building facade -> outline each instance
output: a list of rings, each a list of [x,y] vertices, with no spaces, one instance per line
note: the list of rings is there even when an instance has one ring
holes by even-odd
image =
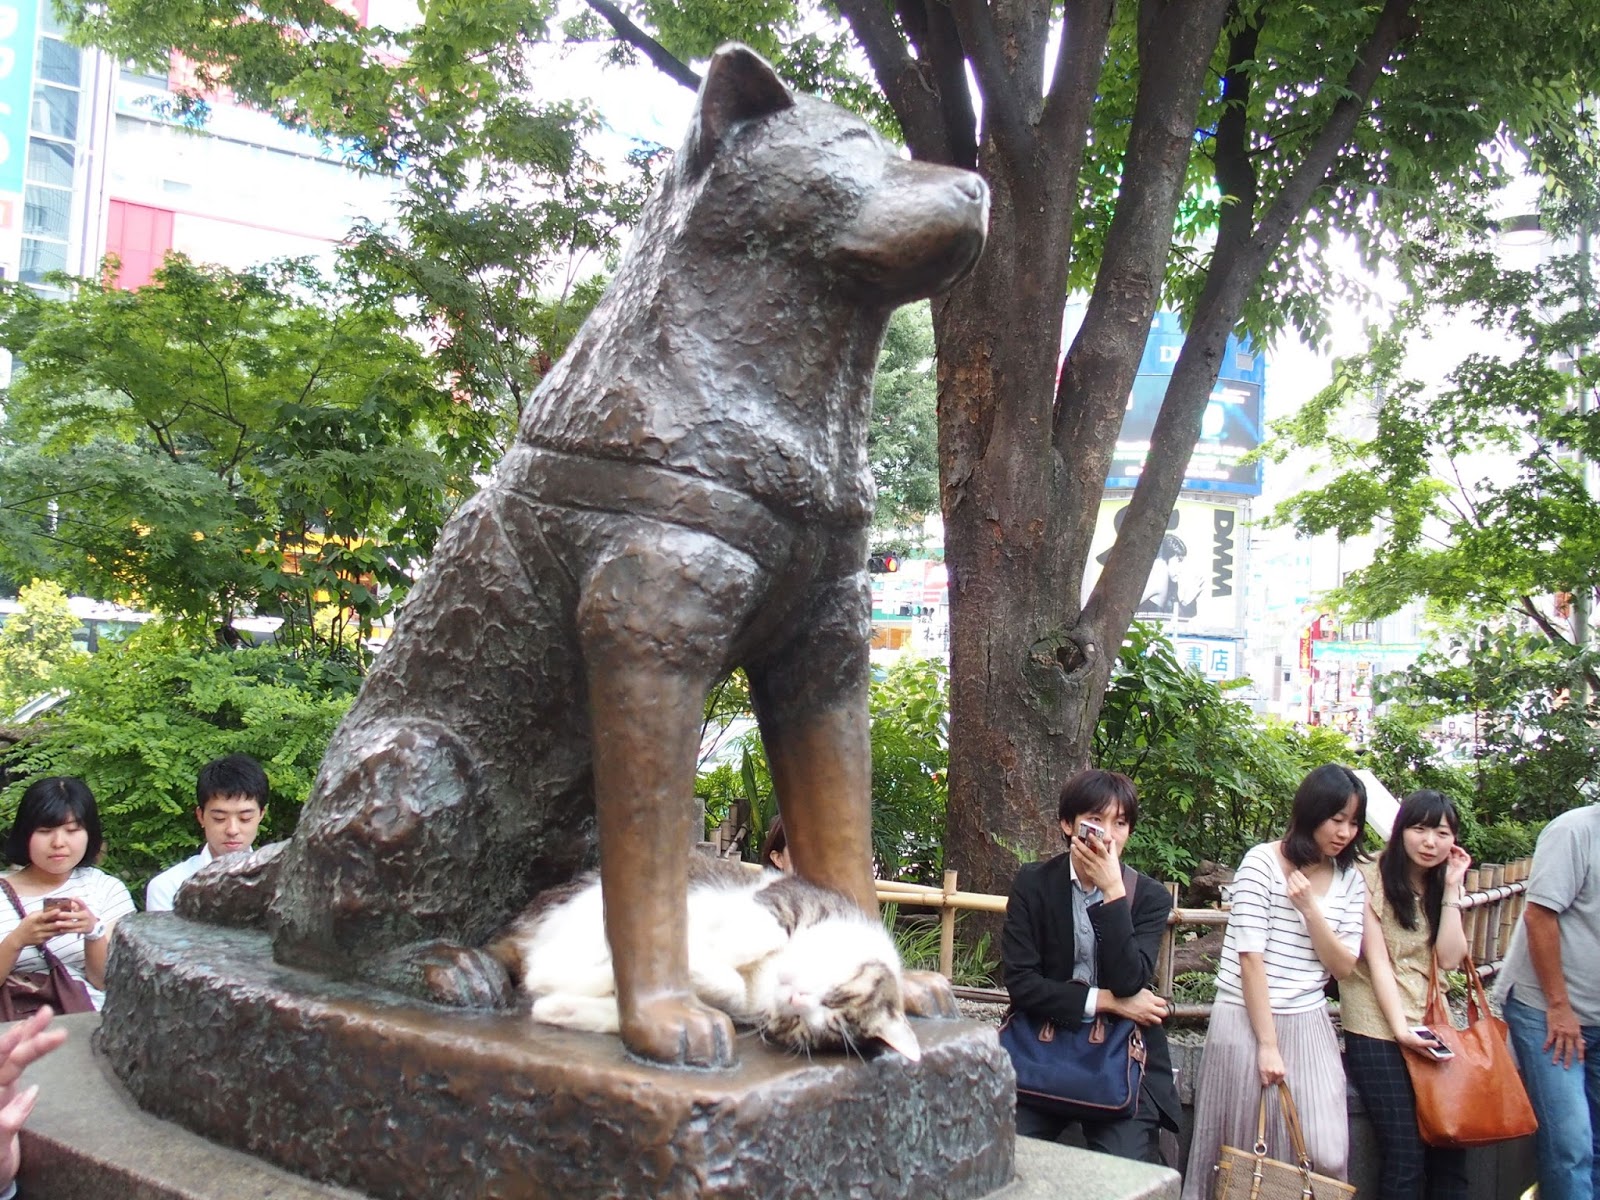
[[[395,181],[357,170],[347,147],[282,128],[276,121],[215,94],[207,96],[208,118],[197,128],[180,121],[167,106],[178,91],[194,91],[194,77],[177,54],[163,76],[128,70],[100,50],[82,50],[67,42],[50,0],[22,0],[0,6],[0,276],[41,287],[50,272],[94,276],[107,254],[120,259],[114,281],[125,288],[145,285],[168,251],[236,269],[285,256],[328,260],[356,219],[387,220],[397,190]],[[365,18],[364,1],[353,14]]]

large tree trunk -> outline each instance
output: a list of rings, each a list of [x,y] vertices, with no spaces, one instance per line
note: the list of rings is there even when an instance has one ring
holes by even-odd
[[[1086,133],[1082,126],[1051,128],[1071,110],[1088,119],[1085,93],[1098,80],[1099,41],[1070,42],[1080,56],[1075,80],[1059,74],[1028,140],[1002,121],[984,139],[980,164],[994,191],[989,246],[974,275],[935,308],[939,345],[942,494],[951,595],[951,765],[945,861],[960,870],[965,888],[1005,892],[1018,863],[1061,845],[1055,804],[1061,783],[1087,763],[1100,703],[1127,622],[1107,635],[1079,611],[1088,551],[1113,445],[1158,298],[1205,76],[1228,0],[1147,0],[1140,8],[1138,39],[1142,69],[1119,206],[1108,231],[1098,286],[1057,387],[1057,372],[1070,238],[1077,213],[1059,197],[1074,195]],[[1089,29],[1105,14],[1079,14]],[[1025,157],[1013,147],[1020,141],[1035,152]]]
[[[990,244],[976,272],[934,308],[939,352],[940,455],[951,612],[951,790],[945,861],[960,870],[963,888],[1005,891],[1018,860],[1013,848],[1048,845],[1060,770],[1073,753],[1075,729],[1068,726],[1064,672],[1055,654],[1064,637],[1069,565],[1057,552],[1061,463],[1049,438],[1069,235],[1057,206],[1021,203],[994,173]]]

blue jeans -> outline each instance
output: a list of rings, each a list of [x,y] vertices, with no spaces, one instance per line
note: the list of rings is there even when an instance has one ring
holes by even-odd
[[[1586,1059],[1567,1068],[1554,1063],[1544,1047],[1547,1032],[1545,1012],[1516,1000],[1513,992],[1502,1006],[1521,1075],[1539,1123],[1536,1145],[1540,1200],[1596,1200],[1600,1195],[1600,1145],[1600,1026],[1581,1026]]]

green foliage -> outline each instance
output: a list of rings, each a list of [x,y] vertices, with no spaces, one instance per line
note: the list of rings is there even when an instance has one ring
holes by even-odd
[[[919,535],[924,517],[938,510],[937,391],[933,368],[935,346],[929,306],[925,302],[899,309],[891,319],[875,378],[873,410],[868,437],[868,461],[878,490],[874,527],[881,531],[911,530]]]
[[[1406,705],[1391,705],[1373,721],[1367,742],[1361,752],[1361,760],[1397,798],[1419,789],[1433,789],[1459,801],[1473,791],[1470,773],[1462,767],[1443,762],[1434,743],[1423,735],[1432,718]]]
[[[1102,710],[1093,748],[1096,766],[1130,775],[1140,791],[1140,820],[1126,853],[1126,861],[1156,878],[1185,881],[1202,860],[1234,865],[1251,845],[1282,833],[1293,793],[1307,770],[1328,761],[1348,761],[1351,749],[1341,735],[1325,729],[1300,730],[1259,720],[1245,703],[1228,698],[1226,689],[1178,662],[1170,642],[1153,626],[1136,622],[1125,641]]]
[[[1191,971],[1174,976],[1172,999],[1176,1004],[1210,1004],[1216,1000],[1216,977],[1213,971]]]
[[[36,580],[19,591],[20,610],[8,618],[0,629],[0,714],[8,714],[22,704],[49,689],[55,672],[83,658],[72,641],[81,624],[71,611],[66,593],[54,582]]]
[[[1593,349],[1600,326],[1587,264],[1580,255],[1554,258],[1534,271],[1515,271],[1499,261],[1480,237],[1418,260],[1430,283],[1428,299],[1403,306],[1392,327],[1375,332],[1366,353],[1338,364],[1332,384],[1294,417],[1275,425],[1268,453],[1280,460],[1293,450],[1309,451],[1332,466],[1332,478],[1281,503],[1273,519],[1307,535],[1333,532],[1343,540],[1374,533],[1380,542],[1370,565],[1350,573],[1330,599],[1359,620],[1382,617],[1419,598],[1443,616],[1462,618],[1514,615],[1533,622],[1552,640],[1570,640],[1570,632],[1543,598],[1553,593],[1592,593],[1600,580],[1600,505],[1584,486],[1582,460],[1600,452],[1600,414],[1593,402],[1574,410],[1574,396],[1593,395],[1600,382],[1600,357]],[[1471,317],[1489,348],[1509,337],[1509,350],[1476,349],[1458,362],[1438,388],[1411,376],[1412,353],[1443,310]]]
[[[872,683],[870,700],[873,767],[873,838],[875,869],[881,878],[923,883],[937,883],[943,869],[941,837],[944,819],[948,760],[947,733],[947,673],[942,663],[905,657]],[[705,798],[708,830],[732,814],[749,828],[743,856],[752,862],[776,808],[770,773],[758,734],[753,728],[738,741],[739,763],[723,762],[697,776],[696,794]],[[734,717],[749,716],[747,685],[738,674],[713,693],[708,708],[708,727],[723,727]]]
[[[1579,701],[1587,674],[1594,670],[1595,651],[1579,652],[1541,636],[1484,625],[1421,657],[1406,673],[1379,681],[1374,697],[1419,723],[1463,715],[1469,717],[1475,746],[1472,762],[1456,771],[1467,783],[1449,794],[1469,794],[1479,837],[1516,842],[1531,828],[1590,800],[1586,790],[1600,765],[1600,735],[1595,728],[1600,712],[1591,693],[1587,705]],[[1488,846],[1468,840],[1468,848],[1491,862]]]
[[[901,915],[898,904],[884,904],[882,908],[882,919],[894,938],[903,964],[907,970],[939,971],[941,934],[938,918]],[[992,955],[990,934],[985,932],[969,944],[963,937],[961,923],[964,913],[957,913],[951,979],[955,986],[980,988],[996,986],[999,960]]]
[[[487,449],[471,410],[454,402],[392,308],[369,306],[295,261],[239,272],[195,265],[175,256],[157,273],[155,285],[126,293],[94,281],[72,281],[64,299],[47,299],[14,284],[0,289],[0,342],[18,361],[0,429],[0,562],[12,575],[50,577],[70,590],[215,625],[247,612],[282,615],[290,640],[316,641],[315,612],[330,604],[340,617],[325,637],[338,646],[345,622],[363,634],[400,599]]]
[[[293,656],[280,646],[223,651],[191,638],[178,626],[154,621],[122,643],[58,672],[51,682],[71,690],[71,699],[10,753],[6,765],[11,783],[0,796],[0,821],[9,822],[27,783],[44,776],[69,775],[84,778],[98,799],[107,849],[103,865],[139,892],[152,874],[189,855],[203,839],[194,818],[196,776],[203,763],[230,752],[248,753],[262,762],[273,788],[259,843],[285,837],[293,828],[331,734],[358,687],[358,677],[337,661]]]
[[[930,884],[938,882],[944,869],[942,839],[947,794],[948,748],[948,673],[942,661],[904,656],[871,688],[873,780],[873,838],[876,863],[881,877]]]
[[[533,388],[560,354],[604,287],[594,269],[604,267],[649,189],[659,147],[639,147],[623,170],[608,167],[586,148],[601,124],[591,106],[541,96],[539,65],[551,49],[553,6],[540,0],[434,0],[408,28],[360,27],[336,8],[282,0],[195,5],[188,0],[113,0],[108,5],[70,0],[62,6],[78,38],[164,71],[175,46],[192,59],[202,88],[224,88],[283,123],[332,139],[359,168],[397,177],[403,190],[393,222],[360,221],[348,244],[348,261],[368,300],[410,311],[434,337],[432,348],[455,393],[493,421],[496,438],[505,442]],[[202,125],[208,113],[202,98],[179,97],[176,110]]]

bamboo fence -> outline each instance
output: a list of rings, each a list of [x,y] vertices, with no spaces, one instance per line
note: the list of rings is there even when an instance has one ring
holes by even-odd
[[[1481,974],[1490,975],[1499,967],[1526,903],[1524,891],[1532,859],[1524,859],[1508,864],[1485,864],[1468,870],[1464,885],[1463,920],[1473,959]],[[945,870],[941,887],[879,880],[877,888],[878,902],[938,910],[940,927],[939,971],[948,978],[953,977],[956,917],[962,911],[1004,913],[1007,901],[1005,896],[959,891],[957,871]],[[1179,930],[1199,928],[1226,928],[1228,908],[1174,908],[1158,954],[1156,991],[1169,998],[1173,992],[1175,950]],[[1181,1020],[1209,1017],[1211,1004],[1174,1004],[1173,1016]],[[1008,999],[1002,989],[959,988],[957,993],[968,998],[1003,1003]],[[1176,900],[1178,885],[1168,882],[1167,888]]]

